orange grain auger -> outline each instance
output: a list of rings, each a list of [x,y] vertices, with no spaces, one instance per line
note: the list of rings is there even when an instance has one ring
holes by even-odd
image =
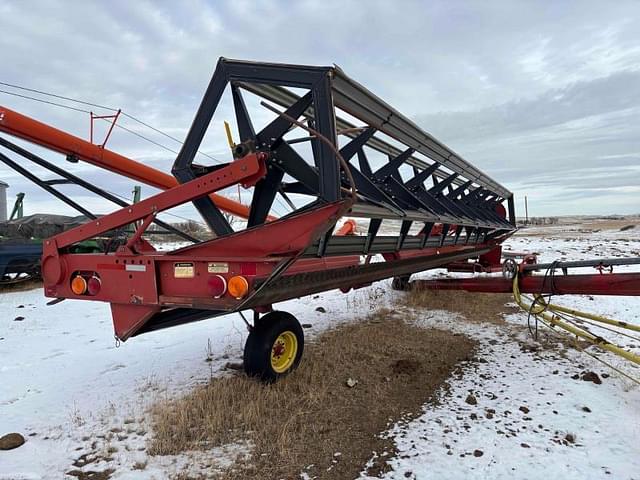
[[[105,148],[14,111],[0,105],[0,131],[22,139],[51,150],[64,154],[70,159],[83,161],[162,190],[173,188],[179,184],[177,180],[169,174],[160,171]],[[242,218],[247,218],[249,214],[249,208],[241,203],[217,194],[211,194],[210,198],[221,210]]]

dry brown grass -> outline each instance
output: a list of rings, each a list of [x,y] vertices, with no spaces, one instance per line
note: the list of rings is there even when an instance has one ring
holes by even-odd
[[[43,287],[42,280],[39,278],[37,278],[14,284],[0,285],[0,293],[16,292],[27,291]]]
[[[298,478],[302,470],[319,479],[355,478],[375,452],[393,452],[393,442],[378,436],[388,427],[390,419],[396,420],[420,412],[422,406],[443,384],[460,361],[471,359],[475,343],[470,339],[439,330],[417,328],[383,312],[361,323],[344,326],[324,334],[306,349],[302,364],[295,373],[275,384],[268,386],[242,376],[220,378],[180,399],[161,402],[153,410],[154,436],[149,449],[152,454],[176,454],[189,449],[206,449],[240,441],[248,441],[253,445],[251,459],[236,463],[231,469],[213,478],[260,479]],[[349,377],[359,382],[351,389],[345,384]],[[381,463],[372,473],[385,469],[387,465]]]
[[[507,306],[506,303],[513,302],[512,294],[479,293],[454,290],[435,290],[422,288],[419,281],[412,282],[413,288],[398,300],[399,304],[414,308],[424,308],[432,310],[444,310],[460,314],[470,321],[487,322],[500,324],[504,323],[503,315],[507,313],[514,313],[520,310],[514,306]]]

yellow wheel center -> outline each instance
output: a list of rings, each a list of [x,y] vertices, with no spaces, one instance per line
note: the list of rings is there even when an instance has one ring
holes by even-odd
[[[290,331],[285,331],[277,337],[272,347],[271,354],[271,365],[274,371],[278,373],[285,373],[293,364],[296,357],[298,346],[298,340],[294,333]]]

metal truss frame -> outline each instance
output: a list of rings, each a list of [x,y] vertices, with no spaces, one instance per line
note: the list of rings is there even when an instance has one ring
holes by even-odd
[[[382,219],[394,219],[402,222],[396,248],[402,249],[414,222],[422,223],[421,235],[427,239],[435,224],[442,224],[441,238],[452,235],[456,242],[475,243],[498,237],[515,229],[513,194],[346,75],[337,67],[316,67],[240,61],[220,58],[184,144],[175,161],[172,172],[181,183],[187,182],[220,167],[196,165],[194,159],[226,88],[230,86],[240,143],[235,146],[234,155],[238,157],[254,152],[267,152],[267,175],[255,185],[247,227],[254,227],[265,223],[277,195],[300,194],[310,196],[312,203],[295,211],[342,199],[352,186],[344,172],[340,171],[335,149],[348,164],[358,198],[347,214],[371,219],[365,245],[356,247],[362,253],[368,253],[375,242]],[[284,109],[283,113],[261,130],[256,131],[242,92],[249,92]],[[200,198],[193,203],[216,235],[223,236],[234,232],[223,214],[209,198]],[[303,119],[316,131],[335,146],[333,150],[319,136],[309,135],[294,139],[283,138],[295,127],[291,119]],[[367,155],[369,148],[385,154],[389,161],[374,171]],[[313,158],[305,158],[291,145],[309,141]],[[315,252],[321,257],[338,237],[329,234]],[[399,171],[404,164],[412,166],[413,177],[405,179]],[[344,111],[362,123],[357,126],[339,116]],[[382,133],[407,147],[401,150],[380,136]],[[339,147],[338,135],[345,135],[349,141]],[[291,88],[307,90],[303,96],[293,92]],[[284,182],[285,174],[295,181]]]

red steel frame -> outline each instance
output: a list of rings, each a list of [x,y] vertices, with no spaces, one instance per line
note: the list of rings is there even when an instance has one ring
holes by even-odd
[[[344,210],[345,201],[340,201],[285,220],[274,221],[266,225],[169,253],[159,253],[142,238],[142,234],[157,214],[168,209],[237,183],[250,184],[265,175],[265,153],[256,153],[236,160],[228,166],[81,226],[62,233],[44,242],[42,269],[46,295],[50,297],[84,299],[111,302],[117,338],[125,340],[144,322],[163,307],[184,306],[227,311],[234,310],[242,301],[228,297],[213,299],[207,289],[207,269],[210,262],[224,262],[228,264],[227,277],[240,273],[251,279],[267,278],[283,258],[298,254],[338,219],[338,212]],[[66,247],[143,219],[136,232],[115,255],[95,254],[75,255],[62,253]],[[99,272],[103,287],[97,295],[90,297],[74,294],[69,284],[74,272]],[[290,270],[289,274],[310,270],[321,270],[357,264],[359,257],[350,256],[331,259],[300,259]],[[194,276],[189,279],[175,279],[174,265],[187,262],[194,264]]]
[[[587,260],[567,262],[558,261],[546,264],[538,264],[537,255],[533,254],[510,252],[507,259],[501,264],[500,246],[484,256],[485,262],[457,262],[447,265],[449,271],[481,273],[503,272],[503,276],[418,280],[414,282],[414,287],[438,290],[462,290],[481,293],[512,293],[514,288],[513,277],[518,275],[518,288],[520,292],[543,295],[557,295],[574,294],[595,295],[640,296],[640,272],[613,273],[613,265],[640,265],[640,257]],[[598,270],[599,274],[568,274],[569,269],[590,268]],[[473,267],[478,266],[483,270],[467,269],[465,265]],[[515,262],[516,256],[522,258],[520,265]],[[543,275],[533,273],[544,271]],[[558,269],[563,274],[555,274]]]
[[[286,272],[288,276],[352,269],[362,263],[359,254],[319,258],[300,258],[301,254],[342,216],[349,206],[349,200],[342,200],[260,226],[167,253],[158,252],[141,237],[154,217],[161,212],[237,183],[251,184],[265,174],[265,154],[257,152],[236,160],[225,167],[88,223],[62,233],[44,242],[42,270],[46,297],[106,301],[111,303],[115,332],[118,339],[125,340],[135,333],[152,317],[163,310],[178,307],[194,308],[223,313],[234,311],[250,303],[247,299],[239,300],[226,296],[219,298],[212,297],[208,289],[209,265],[222,261],[229,267],[223,276],[244,275],[249,281],[253,295],[283,262],[291,262]],[[114,254],[66,254],[64,249],[76,243],[141,220],[141,224],[127,243]],[[394,264],[411,263],[421,258],[440,257],[439,264],[447,263],[448,255],[471,256],[475,252],[487,252],[496,245],[495,241],[473,246],[459,245],[403,251],[384,255],[389,270]],[[98,294],[90,297],[74,294],[69,285],[76,272],[98,272],[103,286]],[[175,266],[184,263],[194,265],[192,278],[176,278]],[[310,286],[301,286],[290,291],[278,293],[274,298],[285,299],[306,294]],[[270,309],[270,301],[263,304],[250,304],[251,309]],[[346,289],[354,287],[353,283],[335,284]]]
[[[251,154],[207,175],[181,185],[172,177],[113,152],[1,106],[0,130],[53,150],[77,157],[95,165],[160,188],[166,191],[44,241],[42,268],[46,296],[58,299],[62,298],[111,302],[116,337],[122,340],[129,338],[149,319],[163,310],[179,307],[195,308],[224,313],[236,310],[248,302],[227,297],[212,299],[207,287],[208,265],[215,262],[228,263],[227,278],[239,274],[247,276],[255,293],[255,286],[268,279],[282,262],[289,261],[285,275],[292,276],[357,268],[361,263],[361,255],[347,255],[319,258],[298,258],[304,250],[332,227],[349,206],[346,200],[331,203],[323,207],[282,220],[269,217],[270,223],[169,253],[159,253],[141,236],[158,213],[209,194],[220,208],[244,217],[249,213],[247,207],[215,194],[219,190],[235,184],[252,185],[265,175],[265,153]],[[495,239],[482,244],[445,246],[384,254],[388,272],[394,269],[393,264],[422,258],[441,257],[431,268],[446,262],[447,256],[458,254],[461,259],[471,256],[476,252],[487,252],[499,242]],[[71,255],[64,250],[74,244],[142,220],[135,234],[114,254],[93,254]],[[90,297],[74,294],[69,285],[75,272],[97,272],[101,278],[102,288],[98,294]],[[364,282],[335,281],[331,287],[346,290],[363,286],[391,274],[371,273]],[[269,297],[280,300],[326,289],[326,282],[315,288],[309,285]],[[175,279],[173,273],[174,265],[187,262],[194,264],[194,279]],[[355,222],[349,220],[335,235],[353,234]],[[270,310],[270,300],[262,304],[248,305],[255,310]]]
[[[524,275],[520,277],[518,284],[521,293],[550,294],[560,295],[567,294],[635,296],[640,295],[640,273],[614,273],[612,274],[591,274],[559,275],[555,276],[552,283],[542,275]],[[502,277],[486,277],[482,278],[467,278],[417,281],[416,285],[421,288],[427,288],[437,290],[463,290],[471,292],[500,293],[511,293],[513,289],[513,280]]]
[[[45,295],[58,298],[84,298],[73,293],[70,287],[70,278],[73,272],[84,271],[100,272],[103,287],[99,294],[89,299],[112,302],[116,335],[124,340],[133,333],[133,328],[161,309],[156,281],[156,267],[162,276],[165,268],[158,261],[167,255],[159,254],[141,236],[157,214],[168,209],[238,183],[250,184],[265,174],[264,154],[256,153],[237,160],[228,166],[185,184],[181,185],[61,234],[45,241],[43,247],[42,273],[45,287]],[[97,236],[143,219],[136,232],[115,255],[74,255],[62,253],[64,249],[78,242]],[[175,255],[166,262],[169,267],[177,262],[190,260],[194,258]],[[219,256],[213,255],[208,260],[219,260]]]

